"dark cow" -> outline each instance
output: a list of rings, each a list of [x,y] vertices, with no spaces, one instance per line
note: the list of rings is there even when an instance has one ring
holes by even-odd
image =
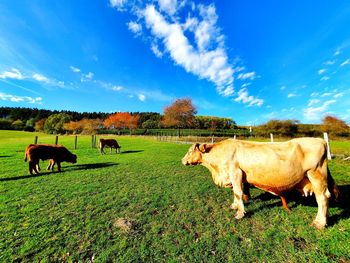
[[[110,147],[110,151],[112,154],[112,148],[116,149],[116,153],[120,153],[120,150],[121,146],[119,146],[118,142],[114,139],[103,139],[101,138],[99,142],[99,147],[101,155],[106,153],[102,150],[107,146]]]
[[[61,162],[65,162],[76,163],[77,161],[77,156],[71,153],[68,149],[63,146],[59,145],[39,144],[35,145],[31,144],[26,148],[25,155],[25,161],[29,161],[29,172],[32,176],[33,171],[38,174],[40,169],[39,164],[39,160],[50,160],[50,164],[47,168],[53,170],[53,166],[57,163],[58,171],[61,171]]]

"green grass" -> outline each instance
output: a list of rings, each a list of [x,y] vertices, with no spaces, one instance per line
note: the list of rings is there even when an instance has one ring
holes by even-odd
[[[318,211],[314,198],[302,199],[299,193],[291,193],[288,199],[292,212],[288,213],[281,208],[280,199],[257,189],[252,189],[252,201],[246,205],[247,216],[239,221],[235,220],[229,207],[232,201],[231,190],[215,187],[208,171],[202,166],[184,167],[180,161],[189,145],[159,142],[150,138],[124,137],[117,138],[122,148],[122,154],[108,154],[101,156],[96,149],[91,149],[91,136],[79,136],[77,150],[73,150],[74,136],[61,136],[59,142],[78,155],[78,164],[63,163],[61,173],[45,171],[43,161],[41,175],[28,176],[28,164],[23,161],[25,147],[34,141],[34,135],[39,135],[39,143],[54,143],[54,136],[40,134],[9,131],[0,131],[0,262],[49,262],[53,261],[82,262],[131,262],[314,262],[350,262],[350,162],[337,159],[330,161],[330,170],[342,192],[342,200],[337,204],[331,204],[328,228],[320,232],[309,226]],[[115,222],[120,218],[125,218],[133,223],[131,231],[120,229]],[[338,152],[347,151],[349,142],[336,142]]]

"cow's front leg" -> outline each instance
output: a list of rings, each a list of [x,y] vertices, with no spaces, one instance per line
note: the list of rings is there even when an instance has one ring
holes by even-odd
[[[242,172],[240,169],[236,168],[234,172],[230,175],[232,184],[234,197],[234,201],[230,208],[237,209],[237,211],[235,217],[236,219],[240,219],[244,217],[245,213],[245,211],[243,201],[243,197],[242,176]]]

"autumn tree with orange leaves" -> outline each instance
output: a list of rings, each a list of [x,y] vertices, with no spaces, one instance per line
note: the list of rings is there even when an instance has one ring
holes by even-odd
[[[130,113],[126,112],[120,112],[109,116],[103,123],[104,126],[109,129],[118,129],[116,130],[127,129],[133,130],[138,127],[139,117],[138,115],[131,115]]]
[[[71,133],[76,134],[82,133],[83,134],[96,134],[98,129],[99,129],[102,124],[102,121],[99,119],[87,119],[85,118],[79,121],[71,121],[67,123],[64,124],[64,129]]]
[[[324,117],[322,121],[322,130],[325,132],[329,133],[330,135],[344,137],[349,136],[350,132],[350,128],[346,123],[346,122],[334,116],[328,115]]]
[[[185,98],[183,99],[178,99],[164,109],[164,116],[162,122],[162,124],[166,127],[175,127],[179,129],[182,128],[191,127],[193,124],[195,116],[194,116],[197,112],[195,107],[192,103],[192,100],[189,98]]]

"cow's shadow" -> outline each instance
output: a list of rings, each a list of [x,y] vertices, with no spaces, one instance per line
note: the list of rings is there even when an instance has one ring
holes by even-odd
[[[337,201],[332,198],[330,199],[329,206],[331,208],[339,208],[341,211],[336,214],[330,214],[328,225],[331,226],[336,224],[339,220],[350,217],[350,184],[346,185],[337,185],[339,190],[340,194]],[[284,194],[291,212],[293,212],[293,208],[295,208],[300,205],[304,206],[313,207],[317,208],[317,203],[314,195],[310,197],[305,197],[301,196],[300,192],[294,190]],[[254,202],[255,199],[258,199],[262,201],[268,201],[275,200],[273,203],[265,204],[251,212],[253,213],[259,210],[267,208],[276,207],[281,207],[283,210],[282,203],[280,198],[271,194],[266,192],[263,192],[251,198],[251,202]]]
[[[58,173],[63,173],[67,171],[83,170],[98,169],[118,165],[118,163],[109,162],[105,162],[103,163],[99,163],[81,164],[73,165],[66,167],[63,166],[61,172],[57,172],[57,167],[55,171],[40,170],[42,171],[38,174],[29,175],[12,177],[4,178],[0,178],[0,181],[9,181],[26,179],[36,177],[45,176]]]
[[[0,155],[0,158],[6,158],[13,157],[11,155]]]
[[[125,154],[136,153],[143,152],[143,150],[126,150],[128,151],[123,151],[119,154]]]

